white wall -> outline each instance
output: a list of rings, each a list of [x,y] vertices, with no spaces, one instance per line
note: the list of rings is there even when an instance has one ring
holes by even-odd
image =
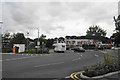
[[[17,52],[24,52],[25,50],[25,44],[15,44],[13,45],[19,47],[19,51]]]

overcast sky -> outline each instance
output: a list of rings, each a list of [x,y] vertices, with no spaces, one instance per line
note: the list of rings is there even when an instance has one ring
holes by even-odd
[[[78,1],[74,2],[67,1],[65,2],[61,1],[57,1],[39,2],[14,2],[10,1],[10,3],[8,0],[2,2],[2,6],[0,8],[0,14],[1,16],[1,12],[2,12],[2,17],[0,16],[0,20],[1,19],[3,19],[4,24],[3,25],[4,32],[23,32],[26,36],[27,30],[30,34],[29,35],[30,38],[36,38],[37,36],[37,29],[35,28],[39,28],[40,32],[40,36],[41,34],[45,34],[47,37],[48,38],[61,37],[65,37],[66,35],[70,35],[70,36],[74,35],[79,36],[86,35],[86,32],[88,28],[92,25],[98,25],[102,28],[107,31],[107,37],[110,37],[112,34],[115,27],[113,19],[113,16],[117,16],[118,14],[118,3],[117,1],[113,2],[93,2],[95,1],[89,2],[82,2]],[[1,8],[3,10],[1,11]],[[1,6],[1,2],[0,4]]]

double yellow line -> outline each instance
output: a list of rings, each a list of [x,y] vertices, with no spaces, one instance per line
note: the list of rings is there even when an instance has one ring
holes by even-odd
[[[75,80],[82,80],[76,76],[79,75],[85,71],[81,71],[79,72],[75,72],[70,75],[71,78]]]
[[[79,72],[75,72],[70,75],[70,77],[74,80],[82,80],[76,76],[79,75],[85,71],[81,71]],[[108,80],[110,79],[103,78],[101,79],[99,80]],[[88,80],[94,80],[92,78]]]

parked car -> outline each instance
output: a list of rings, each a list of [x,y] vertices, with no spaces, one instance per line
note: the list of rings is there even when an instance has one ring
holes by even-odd
[[[85,52],[85,49],[81,47],[76,47],[72,50],[74,50],[74,52]]]

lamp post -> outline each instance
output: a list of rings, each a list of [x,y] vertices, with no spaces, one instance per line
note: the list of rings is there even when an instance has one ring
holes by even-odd
[[[29,39],[28,38],[29,32],[27,32],[27,50],[29,50]]]
[[[2,52],[2,30],[3,32],[2,27],[3,22],[1,20],[0,22],[0,27],[1,31],[0,36],[0,52]]]
[[[40,44],[39,39],[39,28],[35,28],[27,27],[30,29],[37,29],[38,31],[38,37],[37,42],[35,47],[36,49],[36,53],[38,53]]]
[[[38,36],[37,45],[37,52],[38,54],[40,44],[39,39],[39,28],[37,28],[38,32]]]

